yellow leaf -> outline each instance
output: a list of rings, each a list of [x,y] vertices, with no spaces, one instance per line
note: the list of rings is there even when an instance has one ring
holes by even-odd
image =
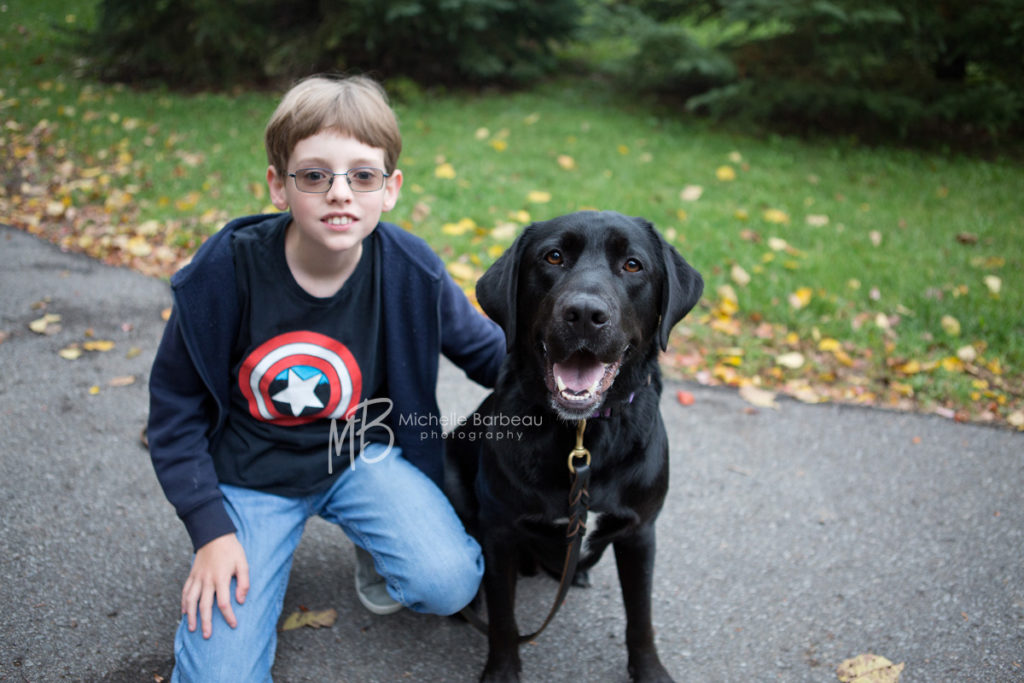
[[[884,657],[872,654],[863,654],[844,661],[837,667],[836,674],[841,683],[897,683],[904,668],[904,662],[896,665]]]
[[[504,152],[508,148],[508,144],[506,140],[497,138],[490,141],[489,144],[495,151],[500,152]]]
[[[895,370],[903,374],[910,375],[920,373],[923,369],[920,363],[916,360],[911,360],[895,367]]]
[[[946,371],[954,373],[962,372],[964,369],[964,364],[958,357],[952,356],[944,358],[940,361],[940,366]]]
[[[453,262],[448,264],[447,265],[447,269],[452,276],[458,280],[469,281],[473,281],[477,279],[477,271],[471,265],[460,262]]]
[[[762,216],[766,222],[780,224],[789,223],[790,219],[789,215],[785,212],[781,210],[772,208],[764,210]]]
[[[749,212],[745,209],[740,208],[736,209],[733,215],[738,220],[744,221],[749,220]]]
[[[282,631],[294,630],[303,627],[317,628],[333,626],[337,618],[337,611],[333,609],[318,611],[296,611],[289,615],[281,627]]]
[[[955,337],[960,335],[961,329],[960,322],[955,317],[948,315],[943,315],[940,321],[940,324],[942,328],[947,335]]]
[[[688,215],[686,211],[682,209],[678,209],[676,213],[677,218],[681,221],[685,221],[688,219]]]
[[[447,179],[454,179],[456,176],[456,172],[453,166],[450,163],[446,162],[437,166],[434,173],[436,178]]]
[[[736,172],[730,165],[724,165],[716,168],[716,176],[718,180],[725,182],[729,182],[736,179]]]
[[[984,282],[992,294],[997,295],[1000,293],[1002,281],[998,276],[992,275],[988,275],[984,277]]]
[[[688,185],[680,192],[680,198],[684,201],[690,202],[699,200],[702,195],[704,189],[698,185]]]
[[[778,409],[779,406],[775,399],[777,393],[770,391],[761,389],[752,385],[745,385],[739,389],[739,396],[749,403],[756,406],[765,408]]]
[[[456,236],[465,234],[467,232],[476,229],[477,225],[471,218],[463,218],[455,223],[447,223],[442,226],[442,231],[444,234]]]
[[[152,253],[153,249],[144,236],[140,235],[136,235],[129,239],[126,246],[129,253],[138,257],[144,257],[148,256]]]
[[[784,251],[788,249],[789,245],[787,241],[781,238],[775,237],[770,237],[767,242],[770,249],[774,251]]]
[[[476,130],[474,135],[475,139],[480,140],[484,140],[490,136],[490,132],[488,128],[484,127],[481,127]]]
[[[977,357],[977,350],[972,346],[968,345],[958,349],[956,354],[958,359],[966,363],[970,363],[975,361]]]
[[[791,369],[798,369],[803,366],[805,362],[805,358],[801,352],[790,352],[777,356],[775,360],[776,364]]]
[[[829,218],[827,215],[814,214],[805,216],[806,224],[812,227],[821,227],[829,224]]]
[[[566,170],[572,170],[576,168],[576,162],[572,157],[568,155],[562,154],[557,157],[557,161],[559,165]]]
[[[629,153],[629,148],[627,145],[621,144],[617,146],[617,150],[620,155],[628,155]]]
[[[98,385],[94,385],[89,388],[88,393],[91,395],[96,395],[100,392],[100,388]]]
[[[89,351],[105,352],[109,351],[115,347],[115,342],[110,340],[91,340],[83,343],[84,350]]]
[[[77,344],[73,344],[58,351],[58,355],[63,358],[69,360],[75,360],[82,356],[82,349]]]
[[[30,330],[38,334],[52,334],[58,330],[53,327],[62,320],[60,314],[45,314],[42,317],[32,321],[28,325]]]
[[[551,193],[546,191],[536,190],[528,193],[527,200],[533,203],[546,203],[550,201],[552,197]]]
[[[1013,412],[1007,416],[1007,423],[1019,430],[1024,430],[1024,410],[1020,410]]]
[[[843,365],[847,367],[852,367],[854,363],[853,359],[844,351],[841,349],[836,349],[833,353],[835,358]]]
[[[750,283],[752,277],[738,264],[734,264],[731,269],[730,275],[732,280],[739,286],[744,287]]]
[[[789,296],[789,304],[795,309],[800,309],[806,306],[810,301],[812,299],[813,293],[812,289],[808,287],[801,287]]]
[[[822,351],[834,352],[842,348],[839,341],[833,338],[823,338],[819,343],[818,348]]]

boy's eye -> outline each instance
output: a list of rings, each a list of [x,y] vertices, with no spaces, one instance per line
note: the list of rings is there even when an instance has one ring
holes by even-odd
[[[362,170],[353,171],[349,174],[352,178],[352,180],[359,181],[363,182],[373,180],[375,177],[375,173],[371,170],[367,170]]]
[[[327,177],[325,173],[319,170],[308,170],[300,172],[302,179],[310,183],[319,183],[324,181]]]

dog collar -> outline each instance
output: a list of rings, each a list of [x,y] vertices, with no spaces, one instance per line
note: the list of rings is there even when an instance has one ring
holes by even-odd
[[[606,406],[600,409],[599,409],[592,414],[590,418],[608,418],[612,416],[613,411],[611,406]],[[635,392],[632,392],[624,403],[628,404],[633,402],[635,396]]]

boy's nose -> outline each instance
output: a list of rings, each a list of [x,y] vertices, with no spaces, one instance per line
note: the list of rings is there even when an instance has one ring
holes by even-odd
[[[352,191],[347,180],[347,177],[343,175],[336,175],[327,193],[328,200],[340,201],[344,201],[352,198]]]

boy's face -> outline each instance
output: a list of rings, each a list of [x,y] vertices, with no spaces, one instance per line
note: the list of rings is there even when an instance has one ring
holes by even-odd
[[[324,130],[297,143],[291,154],[288,167],[282,175],[273,165],[268,168],[267,179],[272,203],[280,210],[291,210],[293,218],[292,229],[297,230],[303,240],[311,242],[318,247],[337,253],[358,247],[377,225],[383,212],[391,210],[396,204],[402,182],[402,173],[397,169],[385,180],[383,189],[366,192],[353,191],[345,176],[337,175],[327,193],[312,193],[299,190],[295,179],[287,175],[303,169],[322,169],[329,173],[340,173],[359,167],[385,168],[383,149],[372,147],[332,130]]]

